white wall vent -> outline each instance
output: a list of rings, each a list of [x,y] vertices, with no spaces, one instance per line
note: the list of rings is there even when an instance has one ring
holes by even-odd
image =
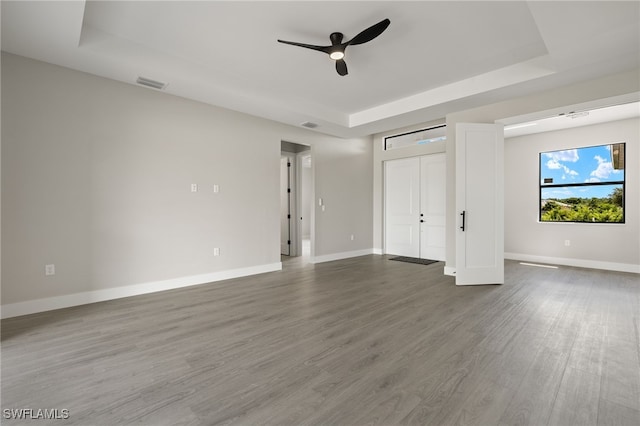
[[[313,129],[318,127],[318,124],[312,122],[306,121],[300,124],[300,126],[308,128]]]
[[[150,79],[143,77],[139,76],[136,81],[136,83],[145,86],[160,90],[164,89],[167,85],[167,83],[164,83]]]

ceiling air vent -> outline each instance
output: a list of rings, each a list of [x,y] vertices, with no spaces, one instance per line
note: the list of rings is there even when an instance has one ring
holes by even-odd
[[[581,111],[577,112],[573,111],[565,114],[560,114],[572,119],[580,118],[585,117],[589,115],[589,111]]]
[[[313,129],[319,126],[317,125],[319,124],[312,122],[306,121],[300,124],[303,127],[310,128],[308,129]]]
[[[164,89],[167,85],[168,84],[164,83],[139,76],[136,81],[136,83],[145,86],[160,90]]]

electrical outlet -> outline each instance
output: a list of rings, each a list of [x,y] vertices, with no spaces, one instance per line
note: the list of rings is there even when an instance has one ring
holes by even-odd
[[[216,247],[216,248],[213,249],[213,255],[215,256],[219,256],[220,254],[220,249]]]
[[[350,236],[350,240],[353,241],[354,241],[355,237],[352,233]]]
[[[571,241],[569,240],[565,240],[564,243],[565,247],[566,245],[567,247],[571,245]]]
[[[55,275],[55,265],[53,264],[48,264],[46,265],[45,266],[45,276],[50,276]]]

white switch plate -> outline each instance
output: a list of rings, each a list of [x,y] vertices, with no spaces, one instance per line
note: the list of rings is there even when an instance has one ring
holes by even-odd
[[[216,248],[213,249],[213,255],[215,256],[219,256],[220,254],[220,249],[216,247]]]
[[[46,265],[45,266],[45,276],[50,276],[55,275],[55,265],[53,264],[48,264]]]
[[[323,205],[323,201],[322,198],[319,198],[318,201],[318,205],[321,206]]]
[[[565,246],[569,246],[571,245],[571,241],[569,240],[565,240]]]
[[[191,184],[191,192],[197,192],[198,190],[198,185],[196,183],[192,183],[194,184]]]
[[[216,193],[220,192],[219,191],[219,185],[215,184],[214,184],[213,188],[213,192]]]
[[[353,234],[351,234],[350,237],[351,241],[354,241],[355,238]]]
[[[321,208],[321,209],[324,213],[325,209],[325,205],[322,205]]]

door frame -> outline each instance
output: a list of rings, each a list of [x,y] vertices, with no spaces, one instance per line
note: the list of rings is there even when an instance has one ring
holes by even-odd
[[[309,223],[310,231],[310,258],[312,259],[315,254],[315,211],[314,207],[315,187],[315,178],[314,147],[311,145],[281,140],[281,144],[280,159],[284,156],[288,158],[292,165],[291,176],[291,194],[290,198],[291,202],[291,220],[290,224],[291,228],[290,239],[291,239],[290,252],[289,257],[302,256],[302,241],[301,224],[299,216],[302,211],[302,193],[303,189],[302,180],[302,157],[310,154],[311,160],[310,181],[308,191],[309,191],[310,211]],[[297,153],[284,149],[285,145]]]

